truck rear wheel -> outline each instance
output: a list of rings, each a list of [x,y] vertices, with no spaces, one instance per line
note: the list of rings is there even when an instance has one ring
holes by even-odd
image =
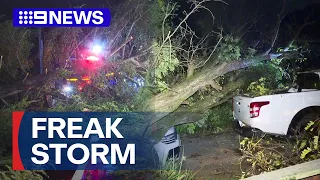
[[[298,135],[304,132],[304,129],[310,121],[319,121],[320,115],[320,113],[318,112],[309,112],[311,113],[306,113],[300,120],[296,125],[293,130],[294,135]]]

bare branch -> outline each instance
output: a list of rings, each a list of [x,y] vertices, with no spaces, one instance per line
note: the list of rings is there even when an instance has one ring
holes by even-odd
[[[7,106],[9,106],[9,103],[2,98],[0,98],[1,101]]]
[[[277,17],[278,17],[277,22],[275,28],[274,36],[271,42],[270,47],[267,51],[262,54],[265,55],[266,55],[270,53],[273,48],[278,37],[279,32],[282,20],[283,20],[286,15],[285,13],[284,15],[284,12],[286,4],[286,0],[283,0],[283,4],[281,12],[279,13]]]
[[[313,20],[310,20],[312,16],[312,13],[310,13],[306,19],[305,18],[304,22],[298,29],[294,35],[292,39],[288,44],[286,48],[285,47],[284,51],[287,51],[292,44],[298,39],[301,33],[304,28],[315,23],[319,20],[320,20],[320,17],[317,18]]]
[[[117,48],[108,55],[108,58],[110,58],[122,48],[129,42],[134,39],[133,38],[132,36],[128,39]]]
[[[143,53],[133,56],[123,60],[121,60],[120,64],[125,64],[123,63],[131,62],[137,66],[137,67],[141,67],[141,66],[140,62],[136,61],[135,59],[144,55],[148,53],[147,52],[143,52]]]
[[[219,37],[218,41],[215,46],[213,50],[212,50],[210,54],[204,62],[199,63],[196,67],[197,68],[203,67],[210,59],[215,51],[216,51],[217,48],[223,38],[222,33],[223,30],[221,28],[221,31],[218,37]]]
[[[167,36],[166,37],[164,40],[162,45],[161,48],[162,50],[163,45],[174,35],[187,20],[191,15],[200,9],[203,8],[202,4],[209,1],[210,0],[203,0],[199,2],[195,1],[193,1],[193,3],[195,7],[188,13],[187,13],[183,19],[184,20],[181,20],[177,27],[174,30],[174,31]]]
[[[221,86],[212,80],[209,82],[209,84],[210,86],[218,91],[221,91],[222,90],[222,86]]]
[[[27,33],[31,30],[27,29],[23,34],[19,42],[18,52],[17,50],[16,55],[16,56],[21,69],[22,69],[22,70],[26,75],[27,73],[27,72],[24,67],[19,57],[19,55],[21,47],[21,43],[24,38],[26,34]]]
[[[1,70],[3,58],[2,54],[0,57],[0,70]]]
[[[133,27],[135,26],[136,22],[138,22],[143,16],[144,18],[144,15],[150,11],[150,8],[144,12],[143,13],[139,15],[139,17],[134,20],[131,25],[128,32],[127,33],[126,39],[130,38],[129,37],[132,33]],[[123,47],[122,58],[124,58],[126,47],[126,46]],[[143,6],[143,4],[141,5],[142,4],[138,5],[135,9],[136,9],[140,6]]]

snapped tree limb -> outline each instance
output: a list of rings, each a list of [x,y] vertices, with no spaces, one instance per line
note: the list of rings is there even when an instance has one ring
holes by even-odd
[[[164,117],[159,121],[154,121],[150,123],[149,129],[148,133],[152,134],[153,138],[160,140],[169,128],[178,125],[182,124],[193,123],[202,119],[205,115],[206,111],[212,108],[224,103],[229,100],[238,93],[237,89],[239,89],[245,85],[245,81],[241,78],[236,81],[231,81],[223,88],[224,90],[219,92],[215,92],[213,95],[205,97],[204,99],[196,101],[193,105],[189,106],[181,106],[173,112],[170,113]],[[163,114],[161,113],[154,113],[157,114]]]
[[[209,64],[205,67],[199,72],[189,79],[188,79],[172,88],[171,87],[172,91],[166,91],[154,96],[148,100],[144,105],[142,110],[148,112],[163,112],[158,114],[160,115],[154,118],[152,122],[155,122],[172,112],[176,110],[182,103],[196,92],[201,88],[211,83],[213,79],[215,79],[230,72],[242,69],[259,64],[261,62],[270,60],[273,58],[281,56],[281,54],[270,54],[268,55],[263,55],[254,57],[249,59],[233,61],[228,63],[224,62],[219,65]]]

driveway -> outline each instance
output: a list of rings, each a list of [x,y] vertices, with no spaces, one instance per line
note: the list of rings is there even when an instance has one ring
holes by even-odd
[[[239,149],[239,135],[233,132],[226,132],[217,134],[201,137],[187,136],[182,138],[183,149],[186,160],[184,163],[184,168],[187,169],[198,171],[196,175],[196,179],[239,179],[241,176],[241,172],[239,163],[239,159],[241,156]]]

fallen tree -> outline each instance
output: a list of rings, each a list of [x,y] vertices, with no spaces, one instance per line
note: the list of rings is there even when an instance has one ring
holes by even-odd
[[[211,95],[205,96],[203,99],[195,101],[191,106],[187,105],[181,105],[174,111],[170,113],[155,113],[156,115],[158,114],[163,117],[152,117],[155,118],[151,125],[152,128],[150,129],[149,133],[152,133],[153,137],[160,139],[166,132],[170,127],[181,124],[193,123],[202,119],[206,114],[208,110],[219,105],[224,103],[231,99],[234,96],[239,93],[239,89],[243,88],[246,84],[244,80],[240,78],[235,79],[237,80],[230,81],[227,85],[223,86],[221,90],[217,91]],[[159,118],[162,120],[157,120]]]
[[[162,112],[161,116],[153,118],[152,124],[156,122],[167,114],[176,110],[185,100],[191,96],[201,88],[207,85],[209,85],[218,90],[223,92],[217,92],[223,95],[230,93],[218,85],[213,80],[228,73],[234,71],[256,65],[264,61],[270,60],[280,56],[280,54],[269,54],[265,55],[257,56],[253,58],[244,60],[233,61],[229,63],[223,63],[219,65],[212,64],[208,65],[199,72],[192,77],[172,88],[155,96],[150,99],[148,99],[144,107],[144,111],[153,112]]]
[[[124,20],[113,26],[116,31],[110,31],[109,37],[114,37],[110,44],[114,43],[116,48],[108,47],[115,50],[108,56],[114,56],[116,66],[125,66],[129,64],[132,69],[126,73],[136,72],[138,68],[142,68],[145,74],[139,76],[147,77],[145,70],[152,71],[158,66],[164,55],[169,56],[169,60],[174,59],[170,56],[175,56],[178,61],[178,65],[188,72],[187,77],[180,82],[172,86],[148,99],[140,106],[142,111],[151,112],[162,112],[157,114],[158,116],[152,117],[150,124],[161,129],[167,129],[176,124],[195,122],[203,115],[205,111],[226,101],[235,94],[241,85],[241,80],[238,82],[232,82],[222,87],[214,82],[217,78],[225,75],[231,72],[250,67],[277,58],[286,58],[294,54],[286,49],[286,52],[276,53],[274,50],[275,42],[278,38],[280,25],[285,13],[282,10],[277,17],[277,21],[275,24],[273,38],[272,36],[267,50],[259,55],[247,56],[243,56],[239,51],[237,56],[226,61],[217,54],[225,47],[221,46],[222,34],[222,30],[218,32],[211,32],[193,44],[192,40],[188,46],[184,45],[190,42],[190,39],[196,38],[195,32],[193,32],[187,23],[187,20],[191,15],[200,10],[205,10],[213,16],[211,11],[207,9],[204,5],[208,0],[192,1],[193,6],[190,12],[186,14],[173,29],[166,29],[165,26],[167,19],[174,14],[175,5],[170,5],[162,7],[165,12],[164,18],[162,22],[162,36],[159,41],[159,52],[153,52],[154,48],[151,44],[156,38],[146,38],[142,35],[148,34],[136,30],[140,21],[140,26],[145,24],[149,25],[149,21],[141,21],[146,12],[152,11],[146,5],[147,11],[142,14],[140,10],[134,11],[135,16],[131,16],[129,12],[121,17]],[[0,99],[10,96],[28,89],[41,87],[51,77],[41,75],[28,78],[23,82],[0,88]],[[213,94],[204,100],[200,100],[192,106],[188,106],[182,105],[186,100],[202,88],[208,85],[217,90]],[[217,35],[217,40],[211,38],[215,44],[205,46],[205,41],[211,35]],[[187,52],[186,63],[177,58],[183,57],[183,52]],[[94,87],[102,97],[104,89]],[[136,40],[139,35],[142,36],[143,42]],[[133,18],[133,21],[123,21],[130,17]],[[170,51],[166,55],[163,50],[165,48]],[[297,38],[301,30],[292,37]],[[209,52],[205,57],[203,51]],[[119,34],[125,34],[121,39]],[[145,52],[138,48],[143,47]],[[129,29],[126,33],[124,29]],[[293,41],[289,41],[291,46]],[[154,59],[152,55],[156,55]],[[198,56],[203,56],[202,59]]]
[[[188,71],[186,79],[162,92],[146,100],[142,107],[143,111],[152,112],[162,112],[156,114],[152,119],[150,124],[155,134],[163,135],[167,129],[175,125],[180,124],[195,122],[199,120],[206,110],[218,105],[226,101],[236,94],[240,86],[241,88],[241,80],[238,82],[232,82],[224,87],[220,87],[214,80],[231,72],[254,66],[258,64],[270,61],[275,59],[281,62],[287,59],[291,60],[297,58],[301,53],[302,49],[292,49],[293,44],[299,36],[301,32],[300,27],[293,35],[287,46],[284,46],[283,51],[278,51],[276,42],[279,36],[279,31],[282,20],[286,16],[288,12],[285,12],[285,7],[286,1],[284,0],[281,12],[276,15],[276,22],[272,32],[273,33],[267,49],[259,55],[255,55],[248,58],[243,58],[225,61],[218,55],[217,46],[222,47],[220,38],[223,33],[216,33],[218,37],[217,44],[210,49],[209,56],[206,60],[200,60],[203,62],[197,62],[196,55],[195,56],[197,50],[203,50],[202,44],[192,44],[183,50],[182,51],[192,55],[187,57],[192,59],[187,59],[188,63],[186,67],[188,68],[196,62],[197,63],[201,64],[197,71],[192,70],[191,76]],[[213,95],[197,102],[195,106],[188,106],[182,105],[186,100],[202,88],[209,85],[216,90]],[[185,27],[176,27],[184,30],[180,30],[186,34],[180,35],[184,38],[192,39],[196,37],[195,33],[194,33],[185,22]],[[315,22],[311,20],[307,17],[302,27]],[[202,8],[202,2],[194,3],[194,8]],[[168,34],[169,40],[172,34]],[[204,43],[201,39],[199,43]],[[183,22],[179,24],[180,26]]]

